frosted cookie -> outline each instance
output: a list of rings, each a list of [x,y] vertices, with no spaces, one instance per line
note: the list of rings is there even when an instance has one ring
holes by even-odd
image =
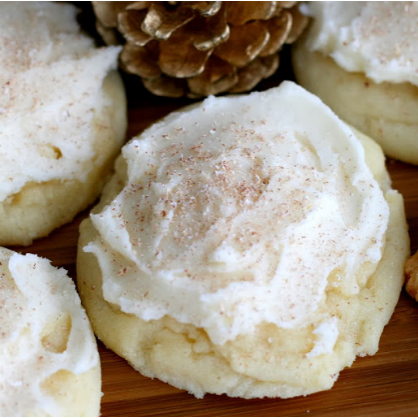
[[[0,83],[2,91],[0,101],[0,245],[29,244],[33,239],[46,235],[59,226],[73,219],[76,214],[92,203],[101,191],[103,184],[124,141],[126,125],[126,106],[124,89],[120,78],[116,71],[119,49],[115,47],[95,48],[92,39],[80,33],[76,18],[76,10],[73,5],[45,2],[0,2]]]
[[[49,261],[30,254],[22,255],[0,247],[0,416],[99,416],[101,389],[100,365],[96,343],[88,320],[72,281],[66,274],[65,270],[52,267]]]
[[[382,153],[378,145],[341,122],[319,99],[292,83],[286,81],[278,88],[246,96],[217,98],[211,97],[196,106],[170,115],[125,145],[117,162],[115,174],[90,218],[81,223],[77,265],[78,288],[95,332],[106,345],[125,358],[144,375],[158,378],[201,397],[207,392],[247,398],[260,397],[293,397],[330,388],[343,368],[350,366],[357,355],[375,354],[384,325],[389,320],[399,296],[403,281],[403,266],[409,247],[402,197],[391,188]]]
[[[310,28],[293,51],[293,61],[296,78],[300,84],[318,96],[336,112],[340,117],[377,141],[382,147],[386,155],[409,163],[418,164],[418,32],[416,24],[418,17],[418,2],[307,2],[303,10],[313,17]]]

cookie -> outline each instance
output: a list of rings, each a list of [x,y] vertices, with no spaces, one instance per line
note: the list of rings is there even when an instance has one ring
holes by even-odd
[[[414,164],[418,164],[418,101],[418,54],[415,47],[418,41],[416,22],[418,18],[418,4],[414,2],[310,2],[303,6],[306,13],[312,16],[312,21],[308,31],[292,51],[293,65],[297,81],[305,88],[317,95],[343,119],[378,142],[387,156]]]
[[[96,48],[92,39],[81,33],[76,20],[76,8],[70,4],[42,2],[1,2],[0,7],[0,82],[2,89],[0,104],[0,245],[28,245],[33,239],[47,235],[56,228],[73,219],[75,215],[92,203],[98,196],[124,141],[126,126],[126,102],[123,84],[116,70],[119,51],[118,47]]]
[[[101,392],[101,379],[99,358],[96,343],[87,317],[82,307],[73,282],[67,275],[65,270],[52,267],[49,261],[31,254],[23,255],[0,247],[0,416],[99,416]]]
[[[90,217],[81,223],[77,263],[78,289],[96,335],[108,346],[144,375],[158,378],[199,397],[211,393],[247,398],[262,397],[293,397],[331,388],[341,370],[351,365],[357,355],[375,354],[380,336],[396,305],[403,282],[403,264],[410,249],[402,196],[391,188],[381,149],[376,143],[345,125],[317,98],[293,83],[285,82],[280,87],[246,96],[210,98],[187,109],[171,114],[126,144],[117,160],[115,175],[105,188],[101,201]]]

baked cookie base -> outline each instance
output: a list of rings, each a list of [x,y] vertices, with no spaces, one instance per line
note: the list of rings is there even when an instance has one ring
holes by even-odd
[[[221,346],[212,343],[203,329],[180,323],[169,317],[147,322],[133,315],[123,313],[118,307],[105,301],[102,292],[102,274],[95,255],[83,252],[83,247],[96,238],[97,233],[89,218],[81,223],[77,262],[78,289],[95,333],[106,346],[124,358],[137,370],[146,376],[154,377],[188,391],[200,399],[205,393],[224,394],[242,398],[275,397],[287,398],[311,393],[331,388],[337,378],[340,371],[352,364],[356,356],[372,355],[377,351],[380,335],[391,316],[398,300],[403,283],[403,264],[409,253],[409,243],[402,196],[396,192],[389,189],[389,180],[384,163],[384,157],[380,149],[373,141],[358,133],[362,140],[366,153],[366,160],[383,190],[387,190],[386,197],[390,207],[390,218],[383,258],[372,275],[361,278],[361,285],[358,293],[349,295],[330,278],[325,299],[316,313],[310,325],[302,328],[285,329],[269,324],[261,324],[254,334],[241,336]],[[324,313],[338,317],[340,325],[338,338],[332,352],[313,357],[307,355],[313,348],[315,337],[314,332]],[[105,189],[101,201],[93,212],[98,213],[123,189],[126,177],[126,168],[123,159],[119,157],[115,174]]]
[[[66,416],[81,417],[96,417],[100,416],[101,389],[101,373],[100,364],[94,368],[84,373],[78,375],[65,371],[58,372],[45,381],[42,386],[42,389],[55,400],[66,413]]]

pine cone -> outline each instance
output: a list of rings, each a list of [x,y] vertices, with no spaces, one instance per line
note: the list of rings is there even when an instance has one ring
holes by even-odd
[[[299,13],[294,1],[233,1],[229,2],[215,1],[172,1],[162,2],[154,1],[126,2],[112,1],[108,2],[94,1],[93,6],[97,18],[96,23],[97,29],[107,44],[125,44],[119,60],[123,70],[140,76],[146,88],[158,96],[179,97],[186,95],[194,98],[227,92],[236,93],[250,90],[262,80],[275,72],[279,64],[279,51],[285,43],[291,43],[296,40],[306,25],[307,19]]]

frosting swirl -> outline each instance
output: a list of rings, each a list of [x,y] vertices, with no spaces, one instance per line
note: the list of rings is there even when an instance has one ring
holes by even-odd
[[[167,314],[177,320],[204,328],[213,342],[221,344],[253,329],[264,321],[284,327],[293,327],[305,322],[324,297],[329,277],[333,275],[349,295],[358,292],[362,269],[365,265],[374,266],[380,261],[388,219],[388,206],[382,191],[365,162],[364,149],[351,130],[317,98],[291,82],[285,82],[280,87],[248,96],[219,98],[211,97],[188,111],[174,113],[129,142],[123,149],[128,178],[122,191],[100,213],[90,216],[100,236],[83,250],[96,254],[103,274],[103,293],[106,300],[145,320],[159,319]]]
[[[0,90],[0,202],[20,191],[25,184],[32,182],[39,183],[57,179],[85,179],[91,168],[91,160],[98,157],[91,140],[94,130],[93,121],[98,107],[103,105],[102,83],[107,74],[117,66],[118,47],[95,48],[93,39],[81,34],[76,19],[76,8],[71,5],[38,2],[1,2],[0,7]]]
[[[302,9],[304,13],[314,18],[306,41],[309,49],[313,51],[319,51],[333,58],[338,65],[350,72],[362,72],[377,83],[385,81],[398,83],[403,82],[408,82],[418,86],[418,29],[416,23],[418,19],[418,3],[413,1],[409,2],[308,2],[304,4]]]

